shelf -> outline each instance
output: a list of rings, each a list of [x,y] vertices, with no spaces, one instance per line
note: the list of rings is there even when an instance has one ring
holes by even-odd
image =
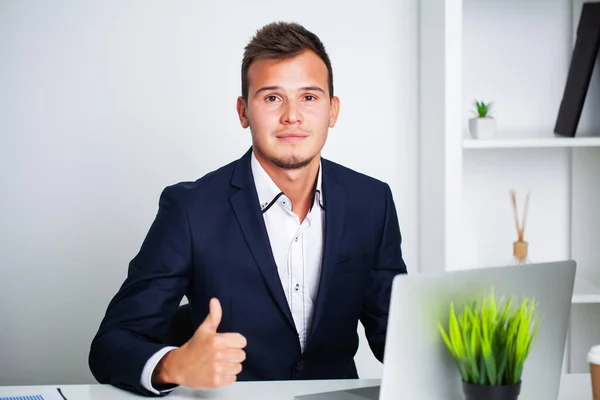
[[[600,288],[591,284],[591,283],[580,278],[577,278],[575,281],[572,303],[584,304],[585,303],[600,303]]]
[[[488,149],[511,148],[561,148],[584,147],[600,147],[600,137],[577,137],[573,138],[563,137],[520,137],[499,137],[490,139],[463,139],[463,149]]]

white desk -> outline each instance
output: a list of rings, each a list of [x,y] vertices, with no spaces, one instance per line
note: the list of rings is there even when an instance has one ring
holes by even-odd
[[[344,389],[372,386],[379,384],[379,380],[337,380],[333,381],[295,381],[273,382],[239,382],[224,388],[213,391],[194,391],[180,387],[164,399],[168,400],[208,399],[219,400],[292,400],[296,395],[307,394]],[[107,385],[62,385],[61,388],[67,400],[123,400],[143,398]],[[560,393],[559,400],[592,400],[590,374],[571,374],[563,376]],[[55,386],[48,386],[8,387],[0,387],[0,396],[8,396],[20,394],[24,389],[32,393],[38,390],[55,389]]]

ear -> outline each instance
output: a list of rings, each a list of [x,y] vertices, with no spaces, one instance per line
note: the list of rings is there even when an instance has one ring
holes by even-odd
[[[329,128],[333,128],[335,126],[338,116],[340,108],[340,101],[338,97],[334,96],[331,100],[330,109]]]
[[[246,102],[242,96],[237,97],[237,102],[236,106],[241,126],[245,129],[248,128],[249,124],[247,113],[248,110]]]

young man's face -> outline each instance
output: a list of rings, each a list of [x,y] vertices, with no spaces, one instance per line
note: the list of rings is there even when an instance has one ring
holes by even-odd
[[[334,127],[339,109],[339,101],[336,97],[330,99],[328,84],[328,72],[325,64],[313,51],[306,51],[292,58],[281,60],[255,60],[250,66],[248,72],[248,97],[247,104],[240,96],[237,106],[241,124],[245,128],[250,127],[254,149],[258,158],[285,169],[294,169],[304,167],[313,160],[317,161],[327,137],[328,129]]]

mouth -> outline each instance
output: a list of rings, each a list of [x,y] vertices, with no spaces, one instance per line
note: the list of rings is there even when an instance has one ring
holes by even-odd
[[[283,141],[288,142],[297,142],[307,138],[309,136],[308,135],[301,133],[284,133],[286,134],[282,134],[276,135],[276,138]]]

